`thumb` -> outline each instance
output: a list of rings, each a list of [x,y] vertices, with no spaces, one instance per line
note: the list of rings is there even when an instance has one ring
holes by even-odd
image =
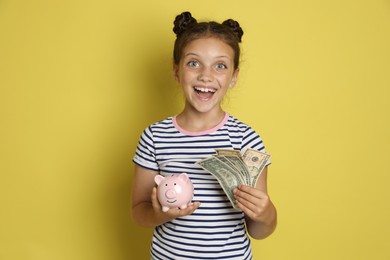
[[[151,199],[152,205],[154,209],[160,209],[161,207],[161,206],[158,200],[157,192],[157,188],[155,187],[153,187],[151,195]]]

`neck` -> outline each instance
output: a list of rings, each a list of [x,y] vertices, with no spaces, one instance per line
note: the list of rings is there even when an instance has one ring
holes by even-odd
[[[224,118],[226,113],[221,109],[220,110],[213,112],[201,113],[201,112],[185,110],[179,114],[176,118],[178,124],[182,128],[188,131],[194,132],[198,132],[205,131],[211,129],[219,124]]]

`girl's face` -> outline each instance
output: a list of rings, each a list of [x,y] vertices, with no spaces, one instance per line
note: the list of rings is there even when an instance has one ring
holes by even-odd
[[[221,40],[213,37],[196,39],[191,42],[184,48],[180,62],[174,66],[174,74],[175,78],[182,88],[186,99],[186,109],[190,109],[201,113],[210,112],[221,111],[221,102],[227,91],[231,87],[233,87],[237,79],[238,71],[234,69],[234,52],[232,48]]]

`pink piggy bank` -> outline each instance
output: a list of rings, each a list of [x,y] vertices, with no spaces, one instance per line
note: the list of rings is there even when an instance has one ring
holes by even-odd
[[[181,209],[187,208],[187,205],[190,204],[193,198],[194,188],[192,183],[189,177],[185,172],[180,174],[171,175],[165,177],[161,175],[156,175],[154,179],[157,185],[158,200],[162,206],[162,211],[165,212],[172,208],[178,207]]]

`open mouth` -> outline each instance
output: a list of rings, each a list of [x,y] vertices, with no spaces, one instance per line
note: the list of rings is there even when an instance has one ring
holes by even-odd
[[[194,89],[198,96],[203,100],[207,100],[211,98],[216,91],[217,90],[213,88],[199,87],[194,87]]]

